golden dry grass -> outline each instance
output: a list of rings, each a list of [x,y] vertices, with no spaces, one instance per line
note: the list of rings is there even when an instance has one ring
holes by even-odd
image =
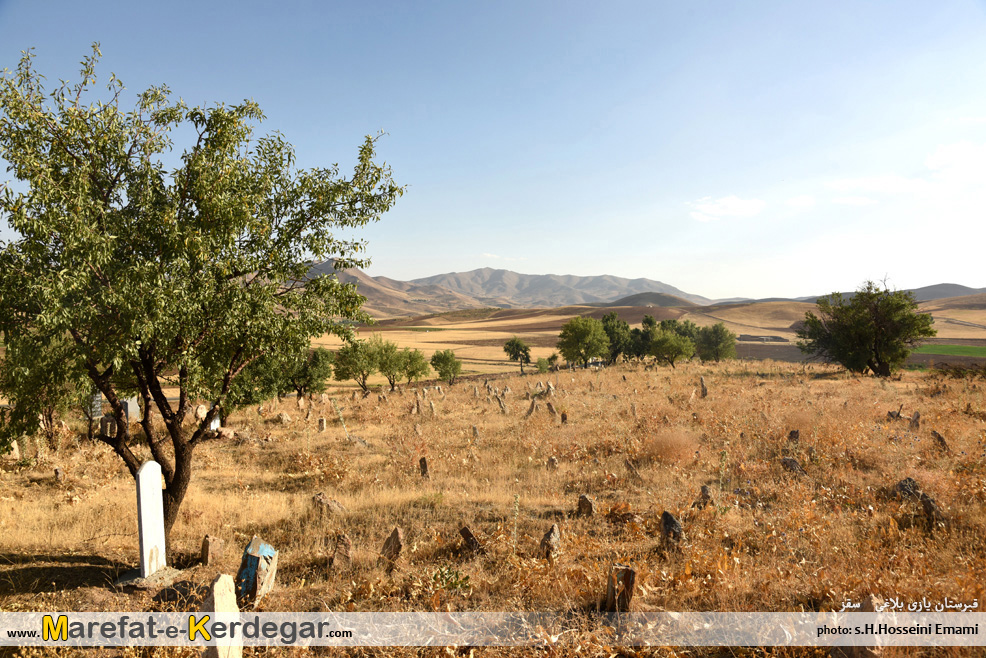
[[[411,416],[415,391],[356,400],[339,393],[347,427],[369,445],[348,442],[331,408],[316,402],[308,419],[290,403],[259,417],[256,409],[234,416],[231,426],[251,431],[252,441],[209,442],[197,448],[195,476],[171,540],[185,579],[207,584],[217,572],[235,573],[243,547],[255,533],[280,550],[278,588],[261,604],[264,611],[547,610],[583,615],[598,604],[611,563],[629,563],[638,571],[636,605],[639,610],[827,611],[870,592],[912,600],[986,600],[986,415],[982,383],[906,373],[898,382],[849,377],[832,369],[766,362],[736,363],[647,371],[632,366],[549,375],[558,392],[546,400],[570,419],[564,426],[543,408],[524,418],[537,376],[498,378],[491,385],[510,388],[507,416],[488,400],[481,380],[426,393],[437,412]],[[101,445],[80,445],[67,435],[56,449],[47,448],[27,467],[4,462],[0,486],[0,610],[136,610],[160,608],[145,594],[124,594],[107,587],[116,575],[138,562],[134,485],[119,459]],[[893,485],[912,476],[942,507],[949,526],[928,529],[917,505],[894,497]],[[380,547],[395,525],[406,532],[408,561],[391,576],[378,561]],[[665,509],[681,519],[686,535],[680,554],[662,550],[658,520]],[[353,539],[355,567],[348,575],[327,568],[334,536],[343,531]],[[220,536],[229,546],[219,566],[198,566],[194,557],[206,533]],[[563,554],[553,565],[537,556],[538,542],[553,522],[561,527]],[[317,491],[339,500],[349,511],[327,519],[312,515],[310,500]],[[488,548],[485,557],[463,554],[458,529],[467,524]],[[588,520],[571,515],[582,492],[595,497],[601,514]],[[917,432],[885,415],[902,404],[905,414],[920,410],[923,424]],[[439,570],[470,578],[467,588],[451,588],[434,579]],[[798,458],[809,476],[793,476],[779,465],[783,456]],[[692,508],[702,485],[710,486],[715,503],[703,509]],[[269,416],[284,409],[296,419],[287,429],[268,423]],[[945,435],[953,453],[945,455],[930,438],[932,428]],[[421,479],[417,461],[425,456],[432,478]],[[709,398],[697,394],[700,375],[709,383]],[[326,434],[315,431],[319,415],[330,420]],[[51,476],[56,465],[67,474],[62,483]],[[587,637],[584,652],[603,652]],[[801,432],[797,444],[786,439],[793,428]]]

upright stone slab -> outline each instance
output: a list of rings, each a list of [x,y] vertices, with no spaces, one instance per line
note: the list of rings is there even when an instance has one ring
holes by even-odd
[[[221,420],[218,415],[210,422],[209,429],[213,431],[218,431],[221,426]]]
[[[222,557],[224,552],[224,541],[220,538],[206,534],[203,540],[201,551],[201,561],[203,565],[212,566],[216,565]],[[231,582],[231,592],[232,590],[232,580]]]
[[[203,603],[201,612],[210,612],[213,620],[225,623],[239,621],[239,610],[236,599],[234,582],[232,577],[226,574],[219,574],[210,585],[206,599]],[[204,658],[240,658],[242,654],[242,646],[239,641],[231,638],[217,638],[215,646],[206,646],[204,653]]]
[[[326,420],[324,417],[318,419],[318,432],[322,433],[326,431]]]
[[[91,401],[91,414],[94,419],[102,416],[102,396],[101,392],[97,392],[92,395]]]
[[[100,417],[100,433],[111,437],[116,435],[116,419],[112,416],[106,416]]]
[[[15,461],[19,461],[21,458],[20,450],[18,441],[14,440],[10,447],[9,457]]]
[[[236,594],[237,602],[241,607],[252,602],[255,608],[263,596],[272,590],[276,575],[278,553],[271,545],[263,542],[256,534],[245,549],[236,578]]]
[[[128,423],[138,422],[140,419],[140,411],[137,397],[133,397],[122,400],[122,403],[125,415]]]
[[[141,466],[137,473],[138,523],[141,577],[145,579],[166,566],[166,556],[162,485],[162,474],[160,465],[154,461],[148,461]]]
[[[617,613],[628,612],[631,607],[634,591],[636,571],[628,566],[620,564],[613,564],[608,579],[606,598],[604,606],[604,612]]]
[[[352,542],[348,535],[344,533],[340,533],[337,537],[331,564],[332,570],[338,572],[348,572],[352,567]]]

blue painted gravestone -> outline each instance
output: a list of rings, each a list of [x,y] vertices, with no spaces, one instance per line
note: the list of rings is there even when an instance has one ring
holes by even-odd
[[[241,608],[247,603],[252,602],[255,608],[259,602],[273,587],[276,574],[278,553],[271,545],[264,542],[255,535],[244,551],[239,570],[236,577],[236,596],[238,604]]]

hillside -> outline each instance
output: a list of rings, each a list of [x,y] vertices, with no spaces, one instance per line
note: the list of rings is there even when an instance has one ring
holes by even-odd
[[[621,298],[615,301],[604,304],[604,306],[613,307],[685,307],[698,306],[697,304],[677,296],[663,293],[651,292],[645,292]]]
[[[696,304],[708,304],[712,300],[685,292],[665,283],[644,278],[630,279],[609,275],[587,276],[565,275],[528,275],[500,269],[483,268],[468,272],[444,274],[413,280],[415,284],[439,285],[454,291],[486,301],[488,305],[498,305],[493,300],[506,299],[512,307],[552,307],[598,303],[608,303],[626,296],[641,293],[661,293],[676,296]]]

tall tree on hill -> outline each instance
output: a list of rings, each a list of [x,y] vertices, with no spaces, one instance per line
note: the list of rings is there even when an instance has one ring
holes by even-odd
[[[378,371],[377,352],[366,340],[349,340],[338,350],[335,356],[335,379],[339,381],[353,380],[360,388],[365,396],[369,395],[369,389],[368,378]]]
[[[727,329],[724,323],[720,322],[699,329],[695,338],[696,352],[702,361],[712,361],[719,362],[726,359],[736,358],[736,335]]]
[[[446,381],[451,386],[453,385],[457,376],[461,373],[462,367],[462,362],[456,358],[452,349],[441,351],[436,351],[433,355],[430,362],[432,367],[438,374],[440,378]]]
[[[602,320],[603,328],[609,341],[609,363],[615,363],[620,356],[625,354],[628,355],[632,353],[633,347],[633,338],[629,324],[625,321],[620,319],[615,311],[604,316]]]
[[[601,321],[590,317],[574,317],[563,325],[559,337],[557,348],[567,361],[587,366],[590,360],[595,357],[607,357],[609,353],[609,341]]]
[[[511,340],[507,341],[503,348],[510,361],[519,361],[521,374],[524,372],[524,364],[531,364],[531,358],[530,347],[515,335]]]
[[[847,299],[837,292],[817,300],[818,315],[807,311],[803,327],[797,331],[799,348],[805,353],[841,364],[850,372],[864,373],[868,370],[880,377],[888,377],[905,362],[912,348],[918,345],[922,340],[936,335],[931,314],[917,313],[917,302],[912,292],[892,291],[868,281],[853,295]]]
[[[363,240],[351,238],[353,230],[379,219],[403,191],[392,182],[388,167],[374,163],[374,139],[365,139],[350,178],[341,177],[336,167],[296,170],[294,149],[277,133],[255,140],[252,127],[264,117],[255,102],[194,108],[171,98],[167,87],[153,87],[137,95],[134,109],[122,108],[123,84],[111,75],[108,94],[100,94],[95,73],[99,51],[82,62],[81,82],[45,92],[43,77],[32,68],[32,54],[25,54],[16,71],[0,77],[0,155],[18,182],[0,190],[0,212],[16,235],[0,249],[0,337],[8,345],[7,360],[31,354],[30,345],[64,345],[65,379],[84,374],[85,384],[101,391],[117,421],[115,434],[98,434],[134,475],[148,455],[160,463],[165,482],[163,497],[166,534],[170,535],[192,475],[193,454],[246,368],[266,354],[302,352],[316,335],[349,335],[350,321],[366,319],[354,287],[342,285],[334,275],[308,280],[309,259],[335,258],[339,268],[365,265]],[[36,427],[40,401],[32,392],[34,378],[23,376],[3,392],[15,404],[0,424],[0,444]],[[140,421],[147,443],[135,444],[124,411],[123,399],[136,392],[144,410]],[[195,399],[206,399],[206,418],[187,426]],[[192,138],[178,158],[172,158],[172,133]],[[13,364],[24,372],[39,366],[27,360]],[[150,422],[153,408],[164,424]]]

